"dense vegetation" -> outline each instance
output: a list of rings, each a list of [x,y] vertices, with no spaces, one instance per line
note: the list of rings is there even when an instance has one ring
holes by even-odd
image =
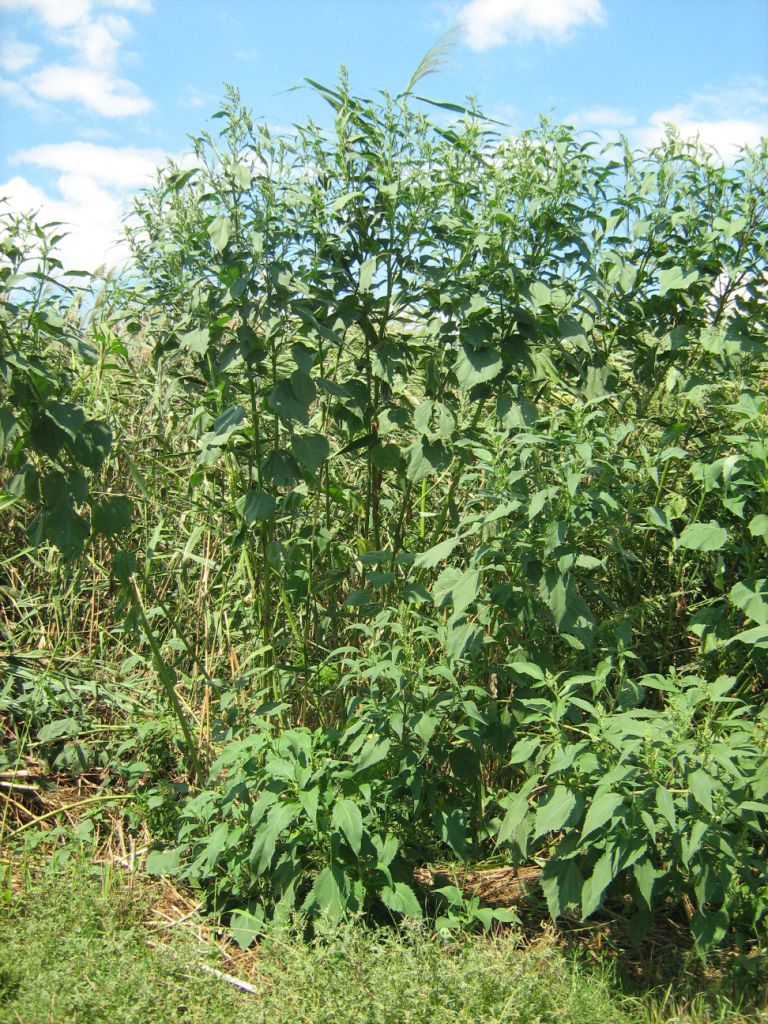
[[[123,808],[129,824],[147,823],[157,844],[147,866],[200,887],[246,945],[269,919],[363,911],[379,918],[424,913],[412,871],[425,863],[542,865],[541,885],[552,917],[620,906],[639,940],[660,908],[686,907],[696,944],[764,942],[768,908],[768,708],[764,678],[768,661],[767,144],[729,164],[671,132],[657,149],[607,148],[548,121],[515,137],[474,109],[448,104],[431,120],[415,91],[418,75],[404,95],[373,102],[311,82],[332,109],[332,128],[304,124],[289,138],[254,122],[233,91],[218,115],[220,132],[195,138],[191,163],[166,168],[137,200],[129,224],[134,262],[121,276],[63,288],[52,235],[27,218],[4,217],[0,342],[0,493],[7,526],[0,541],[3,644],[11,667],[0,687],[5,742],[0,766],[9,778],[34,757],[52,769],[134,794]],[[513,918],[446,887],[436,897],[438,931]],[[30,832],[7,801],[2,812],[6,836]]]

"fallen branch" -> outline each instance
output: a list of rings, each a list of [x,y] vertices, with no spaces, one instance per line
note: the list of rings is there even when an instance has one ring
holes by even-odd
[[[258,990],[251,984],[210,966],[206,965],[200,965],[200,970],[230,984],[250,994],[255,995],[259,994]]]

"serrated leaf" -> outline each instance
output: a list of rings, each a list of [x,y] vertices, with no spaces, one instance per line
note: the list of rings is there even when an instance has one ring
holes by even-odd
[[[696,800],[707,810],[713,814],[712,793],[712,779],[706,772],[701,769],[697,769],[688,776],[688,784],[691,792]]]
[[[673,267],[659,272],[659,295],[662,296],[668,292],[674,290],[683,290],[687,288],[699,278],[699,274],[695,271],[685,274],[682,268],[678,267]]]
[[[696,523],[688,525],[682,532],[678,540],[678,546],[686,549],[707,552],[719,550],[724,546],[728,538],[727,531],[715,521],[707,523]]]
[[[381,739],[380,737],[374,736],[367,740],[357,757],[353,765],[353,772],[358,773],[364,771],[373,765],[378,763],[387,757],[392,742],[387,738]]]
[[[537,809],[535,818],[534,839],[548,833],[561,830],[565,825],[570,823],[579,808],[580,800],[572,790],[563,785],[558,785],[545,799]]]
[[[574,860],[562,861],[549,860],[545,866],[541,879],[541,883],[550,915],[554,921],[565,912],[570,906],[579,906],[581,901],[581,895],[584,882],[583,876]]]
[[[330,445],[328,440],[324,435],[317,433],[306,434],[294,434],[291,439],[291,450],[298,462],[314,476],[330,454]]]
[[[132,518],[133,507],[129,498],[125,496],[110,496],[95,502],[92,506],[92,512],[91,527],[92,533],[108,537],[113,537],[129,528]]]
[[[204,328],[196,328],[180,336],[179,340],[181,347],[200,355],[204,355],[207,351],[210,344],[210,335],[208,330]]]
[[[339,866],[334,864],[321,870],[314,882],[312,889],[314,900],[319,909],[328,915],[332,921],[338,921],[343,915],[347,905],[348,880],[344,872]]]
[[[583,839],[600,828],[614,817],[616,812],[624,803],[623,797],[619,794],[609,791],[597,795],[591,803],[587,812],[581,835]]]
[[[274,514],[277,504],[275,497],[267,492],[256,490],[250,490],[241,498],[236,503],[237,510],[249,526],[256,522],[265,522]]]
[[[343,833],[354,853],[359,854],[361,846],[363,827],[361,812],[357,804],[349,798],[341,798],[335,802],[332,814],[332,826]]]
[[[591,875],[583,884],[581,896],[581,904],[582,918],[586,919],[600,906],[604,892],[613,880],[614,876],[614,848],[607,848],[595,864]]]
[[[659,811],[666,820],[672,829],[676,830],[677,826],[676,811],[673,796],[665,786],[658,786],[656,790],[656,805]]]
[[[415,894],[410,886],[401,882],[395,882],[393,886],[385,886],[381,891],[381,899],[385,906],[393,912],[418,919],[422,917],[421,907]]]
[[[492,380],[500,374],[503,364],[500,356],[494,349],[487,347],[475,348],[467,344],[462,344],[455,360],[454,369],[459,386],[464,390],[469,390],[478,385]]]
[[[461,537],[452,537],[438,544],[416,556],[414,562],[414,566],[418,568],[432,568],[449,557],[461,540]]]

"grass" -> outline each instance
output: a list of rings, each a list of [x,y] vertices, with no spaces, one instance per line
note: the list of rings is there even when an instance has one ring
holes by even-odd
[[[499,1024],[592,1024],[597,1021],[621,1024],[639,1019],[626,1000],[610,991],[606,978],[572,965],[554,948],[521,949],[513,937],[468,940],[447,948],[419,929],[405,935],[352,923],[311,943],[290,936],[265,940],[257,951],[232,966],[213,942],[201,942],[184,927],[158,929],[147,922],[153,889],[116,878],[107,884],[75,867],[49,876],[13,899],[0,920],[0,1021],[29,1024],[63,1024],[197,1022],[286,1022],[392,1024],[444,1024],[458,1020]],[[248,978],[261,994],[248,995],[200,971],[204,963]]]
[[[590,967],[547,942],[524,945],[514,934],[466,938],[447,947],[423,930],[372,929],[359,922],[348,923],[309,942],[288,933],[266,939],[255,951],[243,954],[187,926],[164,927],[152,909],[162,895],[157,884],[75,863],[48,874],[9,897],[0,918],[0,1021],[4,1024],[162,1024],[169,1022],[212,1024],[235,1020],[243,1024],[295,1022],[310,1024],[446,1024],[460,1020],[474,1024],[739,1024],[768,1021],[768,1013],[739,1014],[726,995],[682,999],[673,991],[628,997],[617,983],[613,971],[600,962]],[[249,981],[259,995],[243,993],[201,970],[206,965]]]

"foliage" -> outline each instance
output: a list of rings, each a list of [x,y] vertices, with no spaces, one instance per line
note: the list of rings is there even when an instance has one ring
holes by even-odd
[[[691,927],[700,951],[730,935],[740,942],[764,933],[768,727],[764,684],[768,643],[768,420],[766,416],[766,144],[726,167],[706,148],[670,133],[656,150],[604,149],[549,121],[512,139],[474,108],[452,105],[431,120],[411,92],[375,101],[354,97],[344,74],[335,88],[309,83],[330,105],[330,127],[308,123],[286,137],[255,123],[232,89],[216,116],[221,129],[193,140],[194,166],[168,166],[136,201],[131,230],[134,277],[102,292],[84,327],[113,361],[73,360],[73,382],[109,407],[116,443],[108,470],[134,505],[119,522],[127,558],[115,594],[100,589],[100,632],[118,637],[126,664],[156,671],[180,726],[187,769],[184,783],[164,788],[157,767],[131,776],[146,795],[166,843],[149,864],[205,885],[212,905],[259,926],[264,917],[365,911],[409,917],[422,913],[410,880],[414,865],[430,860],[540,862],[551,916],[597,913],[605,901],[631,899],[638,939],[658,906],[692,905]],[[75,458],[72,443],[39,452],[21,429],[7,461]],[[444,918],[487,923],[485,910],[444,892]],[[5,407],[30,405],[14,371],[6,377]],[[67,484],[73,507],[91,504],[91,532],[101,530],[100,505]],[[88,550],[91,599],[105,571],[93,546]],[[36,613],[13,613],[6,628],[20,637]],[[9,307],[12,316],[33,317],[41,307],[30,301]],[[79,650],[82,636],[58,629]]]

